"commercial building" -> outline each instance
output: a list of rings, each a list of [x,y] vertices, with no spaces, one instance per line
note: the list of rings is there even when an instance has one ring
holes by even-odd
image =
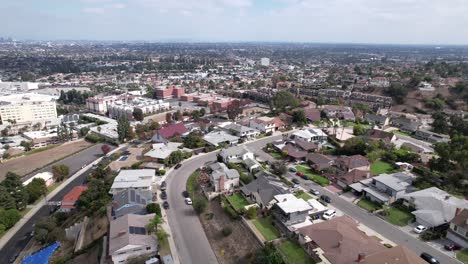
[[[38,88],[39,83],[27,82],[4,82],[0,81],[0,92],[21,92],[38,89],[39,87]]]
[[[4,124],[18,123],[33,124],[40,122],[40,123],[44,123],[52,119],[57,119],[57,115],[55,97],[44,95],[28,93],[24,93],[22,94],[13,94],[2,96],[0,98],[0,118]]]
[[[96,97],[90,97],[86,99],[86,104],[89,111],[101,114],[106,114],[108,110],[108,107],[116,103],[122,103],[124,100],[126,95],[124,94],[122,95],[118,95],[102,97],[94,96]]]
[[[161,99],[179,98],[185,94],[185,89],[181,87],[177,86],[169,86],[165,87],[164,86],[160,87],[157,87],[156,90],[156,98]]]

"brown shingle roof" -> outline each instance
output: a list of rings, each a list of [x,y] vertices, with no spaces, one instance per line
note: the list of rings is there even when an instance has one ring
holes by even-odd
[[[405,247],[400,245],[389,249],[387,249],[367,256],[359,263],[370,264],[380,263],[391,264],[428,264],[425,261],[412,251]]]
[[[451,223],[455,224],[457,226],[462,228],[466,230],[468,230],[468,209],[464,209],[452,219]]]
[[[328,221],[323,222],[304,227],[299,229],[299,233],[304,236],[307,236],[313,241],[308,243],[314,243],[324,251],[324,255],[332,264],[348,264],[357,261],[358,255],[361,254],[369,255],[386,249],[385,247],[374,238],[368,236],[362,231],[358,229],[357,224],[353,219],[348,216],[341,216]]]

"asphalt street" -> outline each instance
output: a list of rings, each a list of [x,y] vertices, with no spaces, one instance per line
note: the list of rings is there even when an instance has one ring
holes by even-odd
[[[33,229],[33,224],[42,217],[49,216],[52,207],[47,205],[41,208],[34,216],[29,219],[26,223],[5,245],[0,251],[0,263],[8,263],[9,259],[23,250],[31,238],[30,235]],[[72,175],[82,168],[82,166],[89,164],[101,156],[102,156],[101,148],[102,144],[97,144],[93,146],[55,163],[48,166],[34,173],[34,174],[23,177],[23,182],[37,173],[51,170],[52,165],[61,164],[67,165],[70,169],[70,175]],[[63,198],[73,187],[85,184],[88,175],[91,171],[91,168],[79,176],[69,184],[65,186],[62,190],[52,197],[46,197],[50,201],[61,201]],[[111,146],[113,150],[116,147]]]
[[[202,156],[193,158],[182,163],[182,167],[169,173],[166,180],[167,184],[168,201],[170,205],[170,209],[166,210],[169,224],[171,228],[173,237],[179,256],[180,262],[184,264],[197,264],[202,263],[207,264],[214,263],[218,263],[215,255],[211,247],[197,215],[191,206],[185,204],[182,193],[186,188],[186,183],[188,178],[192,172],[201,167],[207,162],[216,160],[217,151],[216,153],[200,154]],[[257,149],[261,149],[265,144],[281,138],[281,136],[275,136],[251,142],[245,144],[250,150],[256,152]]]

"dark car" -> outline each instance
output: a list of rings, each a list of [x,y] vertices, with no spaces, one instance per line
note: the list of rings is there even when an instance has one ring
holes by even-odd
[[[165,181],[162,181],[160,187],[161,191],[165,191],[167,187],[167,185]]]
[[[184,197],[184,198],[188,198],[189,196],[189,195],[188,191],[183,191],[183,193],[182,193]]]
[[[291,180],[293,181],[292,182],[296,184],[299,184],[301,182],[297,179],[295,178]]]
[[[167,193],[164,191],[161,192],[161,197],[163,200],[167,199]]]
[[[425,253],[423,253],[419,256],[427,262],[433,264],[440,264],[440,262],[431,255],[427,253],[423,252]]]
[[[178,163],[175,167],[175,169],[179,169],[182,165],[183,164]]]
[[[325,195],[321,195],[320,198],[320,200],[326,203],[331,203],[331,198],[329,196]]]
[[[9,259],[9,263],[14,263],[15,261],[18,257],[20,253],[21,252],[17,252],[13,254]]]
[[[460,250],[462,248],[458,245],[453,243],[449,243],[444,245],[445,250],[452,251]]]
[[[163,204],[163,208],[165,209],[169,209],[169,204],[166,200]]]

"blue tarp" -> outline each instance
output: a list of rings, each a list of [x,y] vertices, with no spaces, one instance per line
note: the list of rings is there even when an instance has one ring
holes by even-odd
[[[22,264],[48,264],[49,261],[53,253],[60,247],[60,243],[59,242],[55,242],[55,243],[42,249],[23,259]]]

